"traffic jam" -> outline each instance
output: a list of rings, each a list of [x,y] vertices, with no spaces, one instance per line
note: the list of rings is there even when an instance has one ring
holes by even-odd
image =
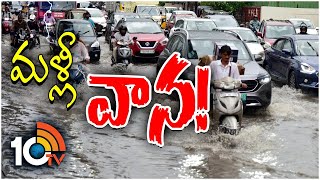
[[[248,5],[234,12],[210,2],[162,2],[146,3],[142,2],[54,1],[2,1],[2,126],[12,131],[2,130],[2,148],[7,149],[2,161],[2,177],[21,178],[45,178],[52,177],[38,169],[36,174],[30,173],[31,167],[21,169],[11,166],[13,153],[10,149],[10,137],[32,128],[31,121],[45,117],[63,120],[58,125],[70,138],[67,143],[71,148],[70,153],[53,177],[107,178],[282,178],[318,178],[318,148],[319,124],[318,119],[319,51],[318,6],[310,8],[301,8],[305,12],[317,9],[316,15],[301,15],[299,7],[273,7],[265,5]],[[129,125],[121,130],[95,128],[86,122],[86,105],[92,96],[108,96],[111,100],[110,111],[114,111],[118,108],[117,95],[112,90],[99,87],[89,87],[87,79],[89,74],[98,74],[144,76],[150,80],[152,88],[159,82],[158,76],[163,72],[175,52],[189,64],[176,78],[194,83],[201,82],[195,68],[200,67],[210,69],[209,96],[209,115],[210,127],[207,133],[195,133],[192,123],[181,131],[166,132],[164,147],[156,149],[149,149],[150,138],[146,136],[148,116],[153,109],[151,104],[160,103],[170,108],[170,118],[179,120],[183,103],[181,92],[176,88],[165,94],[153,93],[151,103],[144,109],[133,108]],[[65,110],[66,99],[58,98],[53,103],[48,101],[48,90],[57,82],[54,71],[49,70],[48,79],[43,83],[20,84],[12,82],[12,58],[22,45],[24,49],[21,53],[33,62],[37,73],[44,74],[38,55],[42,55],[47,63],[54,56],[61,55],[65,46],[70,50],[73,60],[69,70],[70,77],[67,81],[77,90],[77,100],[70,110]],[[110,155],[104,161],[99,159],[103,154],[104,149],[110,151]],[[12,113],[17,118],[16,123],[22,123],[24,128],[10,121]],[[74,34],[75,39],[65,37],[59,38],[67,32]],[[21,68],[23,73],[30,74],[30,68]],[[154,157],[145,148],[155,153],[159,157]],[[131,170],[135,166],[139,171]],[[301,151],[306,154],[301,158]],[[76,168],[83,169],[77,173]],[[157,169],[159,162],[161,171]]]

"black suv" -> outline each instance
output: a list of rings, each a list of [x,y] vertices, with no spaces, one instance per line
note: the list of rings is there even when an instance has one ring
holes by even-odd
[[[271,78],[267,71],[265,70],[257,64],[245,43],[238,38],[235,34],[217,31],[189,31],[181,30],[175,32],[170,38],[166,47],[159,57],[157,65],[157,71],[159,71],[161,67],[173,52],[179,52],[182,58],[188,59],[191,63],[190,67],[182,73],[181,78],[190,80],[194,82],[195,76],[195,66],[197,66],[199,62],[199,58],[206,55],[215,55],[214,48],[216,43],[228,45],[234,47],[238,50],[238,58],[237,62],[241,64],[245,67],[245,74],[240,76],[243,83],[247,83],[248,88],[238,90],[242,93],[247,94],[247,106],[266,107],[270,105],[271,101],[272,88],[271,87]]]

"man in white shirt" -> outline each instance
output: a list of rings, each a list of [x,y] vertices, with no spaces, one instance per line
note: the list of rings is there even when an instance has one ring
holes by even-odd
[[[230,62],[231,49],[229,46],[225,45],[221,47],[220,52],[221,56],[221,60],[213,61],[211,62],[210,66],[212,74],[211,80],[218,80],[230,76],[228,77],[232,77],[234,79],[241,81],[238,68],[236,63]],[[247,88],[247,84],[243,83],[241,85],[242,88]]]

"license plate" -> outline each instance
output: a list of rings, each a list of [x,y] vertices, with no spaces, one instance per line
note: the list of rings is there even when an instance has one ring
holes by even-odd
[[[220,97],[237,97],[238,95],[238,93],[224,93],[220,94]]]
[[[154,54],[155,51],[153,50],[140,50],[140,53],[143,54]]]

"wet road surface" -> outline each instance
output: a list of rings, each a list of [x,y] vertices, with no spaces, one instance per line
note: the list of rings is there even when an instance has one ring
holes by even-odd
[[[2,105],[2,164],[3,178],[164,178],[318,178],[319,129],[318,114],[318,96],[313,94],[305,94],[298,90],[291,89],[286,86],[273,86],[272,103],[267,109],[253,109],[246,112],[243,123],[245,127],[238,136],[218,135],[214,132],[210,131],[204,134],[196,134],[192,123],[182,131],[165,130],[165,146],[160,148],[147,142],[147,123],[150,110],[154,103],[160,103],[171,106],[174,110],[179,108],[178,102],[170,100],[166,95],[153,94],[153,98],[148,107],[141,109],[133,109],[128,125],[121,129],[113,129],[108,126],[102,129],[97,129],[87,123],[85,115],[85,107],[89,98],[95,95],[109,95],[107,91],[101,88],[89,88],[84,85],[78,88],[81,96],[70,111],[66,111],[65,105],[67,101],[59,100],[50,105],[48,98],[49,89],[55,84],[54,73],[50,73],[46,82],[40,87],[34,82],[25,87],[19,83],[13,84],[10,79],[10,74],[12,66],[11,59],[14,53],[10,46],[8,35],[2,35]],[[61,165],[50,168],[46,165],[37,168],[29,166],[24,160],[24,167],[14,167],[14,150],[10,148],[10,142],[19,136],[26,140],[35,135],[36,121],[42,121],[51,124],[58,129],[64,137],[67,148],[66,156]],[[119,71],[111,65],[109,48],[103,37],[99,38],[102,50],[101,58],[99,63],[87,65],[91,73],[114,74],[130,74],[145,75],[153,84],[156,74],[156,63],[141,63],[130,66],[126,72]],[[41,70],[37,57],[38,53],[43,53],[47,62],[50,60],[49,47],[42,37],[42,47],[33,49],[32,51],[26,50],[24,54],[38,64],[37,69]]]

